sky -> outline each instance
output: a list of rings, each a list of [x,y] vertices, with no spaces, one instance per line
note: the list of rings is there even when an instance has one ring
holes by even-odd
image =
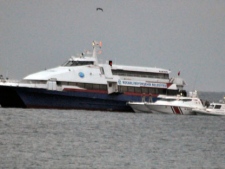
[[[92,50],[91,44],[93,40],[102,41],[102,53],[98,59],[103,61],[111,59],[116,64],[162,68],[171,70],[170,77],[176,77],[180,70],[180,75],[186,82],[185,90],[191,90],[221,92],[225,91],[225,0],[128,0],[53,0],[0,0],[0,74],[11,79],[21,79],[30,74],[46,69],[58,66],[65,62],[71,56],[84,52],[86,50]],[[96,11],[97,6],[103,8],[103,11]]]

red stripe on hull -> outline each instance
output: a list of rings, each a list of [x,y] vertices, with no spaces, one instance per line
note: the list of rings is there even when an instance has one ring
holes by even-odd
[[[180,107],[177,107],[173,106],[173,111],[174,109],[175,114],[182,114],[180,109],[178,108]]]
[[[92,90],[78,89],[64,88],[63,91],[67,91],[78,92],[85,92],[96,93],[100,93],[107,94],[107,91],[99,90]]]

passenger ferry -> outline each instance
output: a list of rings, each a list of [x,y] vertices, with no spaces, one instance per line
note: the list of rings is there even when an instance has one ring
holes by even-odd
[[[0,86],[0,106],[5,107],[32,108],[44,108],[67,109],[76,109],[116,111],[128,112],[133,111],[131,107],[125,103],[129,101],[138,102],[142,100],[143,96],[148,97],[151,96],[154,102],[159,94],[172,95],[177,95],[182,90],[185,83],[181,78],[169,78],[170,71],[165,69],[133,66],[117,65],[110,61],[105,62],[107,63],[99,63],[97,57],[103,43],[94,41],[92,42],[93,52],[89,52],[83,53],[78,56],[72,56],[67,62],[60,66],[35,73],[27,76],[23,79],[17,82],[3,79],[1,79]]]

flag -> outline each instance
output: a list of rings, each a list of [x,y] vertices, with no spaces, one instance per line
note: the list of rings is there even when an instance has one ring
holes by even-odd
[[[100,40],[99,45],[101,48],[102,46],[102,42]]]
[[[180,70],[178,73],[178,76],[180,76]]]

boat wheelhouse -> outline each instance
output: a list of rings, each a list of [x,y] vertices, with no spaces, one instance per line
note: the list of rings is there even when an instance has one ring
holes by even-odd
[[[210,104],[207,108],[207,106],[203,109],[194,109],[193,111],[198,115],[204,115],[219,116],[225,116],[225,96],[222,101],[221,99],[220,102],[215,103],[215,102],[210,103]]]

